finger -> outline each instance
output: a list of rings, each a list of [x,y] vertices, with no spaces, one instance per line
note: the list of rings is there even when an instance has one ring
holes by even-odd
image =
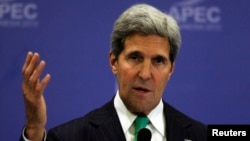
[[[43,93],[44,90],[49,82],[51,78],[50,74],[46,74],[46,75],[40,82],[37,86],[37,91],[40,91],[38,92]]]
[[[32,58],[33,54],[32,52],[28,52],[26,58],[25,62],[22,68],[22,69],[23,74],[26,69]]]
[[[24,75],[25,79],[29,78],[33,73],[33,72],[37,66],[39,58],[39,54],[38,53],[34,53],[34,54],[31,59],[31,60],[28,65],[24,71]]]
[[[29,79],[30,82],[34,85],[39,79],[44,69],[46,64],[45,65],[45,61],[42,60],[39,65],[35,68],[32,74]]]

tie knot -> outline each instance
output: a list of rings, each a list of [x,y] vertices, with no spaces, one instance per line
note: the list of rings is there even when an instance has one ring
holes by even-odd
[[[139,130],[146,127],[146,126],[149,122],[149,118],[148,120],[147,116],[137,116],[137,118],[135,120],[135,131],[137,134]]]

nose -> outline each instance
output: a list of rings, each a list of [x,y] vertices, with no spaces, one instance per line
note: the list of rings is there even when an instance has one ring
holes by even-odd
[[[150,79],[152,76],[152,72],[151,68],[152,70],[151,62],[149,61],[144,61],[141,65],[140,67],[139,76],[141,79],[146,80]]]

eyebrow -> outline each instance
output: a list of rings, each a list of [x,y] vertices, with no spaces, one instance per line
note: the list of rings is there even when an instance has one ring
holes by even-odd
[[[139,51],[132,51],[127,54],[128,56],[131,55],[140,55],[144,54]]]
[[[139,51],[133,51],[129,52],[126,56],[135,55],[139,55],[143,56],[143,53]],[[168,61],[169,59],[170,58],[163,56],[165,55],[157,54],[152,57],[153,59],[161,57],[159,58],[161,58]]]

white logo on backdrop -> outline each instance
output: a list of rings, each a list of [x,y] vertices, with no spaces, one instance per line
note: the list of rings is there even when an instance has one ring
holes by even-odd
[[[39,24],[38,19],[38,6],[36,3],[32,2],[19,2],[15,0],[0,0],[0,27],[18,27],[27,28],[34,27],[38,27]]]
[[[219,31],[222,29],[221,22],[221,10],[218,6],[204,5],[205,0],[183,0],[183,1],[175,3],[171,6],[169,10],[169,14],[173,16],[178,22],[182,30],[196,30],[201,31],[206,30],[206,31],[210,30],[215,31]]]

